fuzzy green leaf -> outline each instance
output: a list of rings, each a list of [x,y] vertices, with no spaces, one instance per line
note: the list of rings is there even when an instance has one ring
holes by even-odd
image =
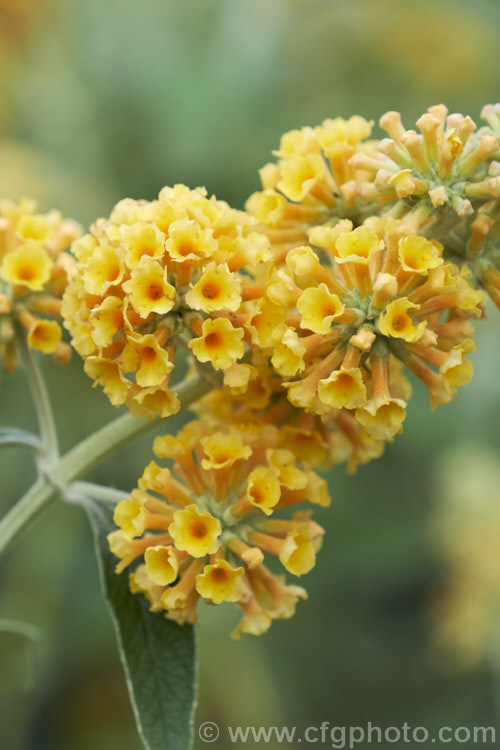
[[[139,734],[147,750],[188,750],[192,747],[196,673],[194,631],[192,626],[180,626],[166,619],[159,613],[151,613],[146,598],[129,592],[127,571],[118,576],[114,571],[116,559],[109,551],[106,536],[112,528],[112,510],[89,500],[86,506],[93,531],[104,593],[110,607],[127,684]]]

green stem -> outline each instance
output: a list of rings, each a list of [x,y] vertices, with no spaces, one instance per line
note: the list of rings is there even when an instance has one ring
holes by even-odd
[[[60,494],[64,494],[68,487],[87,473],[97,464],[128,443],[151,430],[164,421],[158,417],[150,420],[135,418],[125,413],[80,442],[66,454],[54,462],[46,475],[41,477],[37,482],[0,521],[0,554],[5,550],[25,526],[50,502]],[[198,377],[192,377],[175,388],[183,410],[207,393],[212,387],[209,383]]]
[[[56,497],[57,492],[53,485],[45,478],[41,477],[16,504],[9,511],[4,517],[0,523],[0,552],[6,549],[10,543],[27,524],[33,518],[38,514],[47,503]]]
[[[113,506],[125,499],[131,494],[118,489],[89,482],[80,481],[72,484],[70,492],[77,498],[80,496],[83,497],[87,497]]]
[[[49,396],[43,376],[36,356],[28,345],[24,329],[16,325],[16,336],[30,388],[37,415],[42,442],[46,453],[46,458],[50,461],[55,460],[59,454],[58,447],[58,438]]]
[[[12,427],[0,428],[0,448],[9,447],[24,447],[39,453],[42,449],[42,445],[38,436],[20,429]]]
[[[20,621],[14,620],[0,619],[0,632],[13,633],[22,636],[31,641],[35,642],[40,640],[40,631],[34,625]]]

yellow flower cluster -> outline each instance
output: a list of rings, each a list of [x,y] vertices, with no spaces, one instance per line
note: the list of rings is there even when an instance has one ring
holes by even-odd
[[[62,328],[57,320],[61,315],[61,298],[67,283],[68,272],[73,262],[72,256],[65,252],[81,232],[79,225],[68,219],[63,219],[58,210],[39,215],[35,201],[24,199],[17,204],[7,200],[0,201],[0,354],[5,370],[9,372],[17,367],[16,326],[26,329],[29,346],[45,354],[52,354],[59,362],[68,362],[71,356],[71,347],[62,341]]]
[[[288,518],[275,518],[274,513],[305,501],[328,507],[330,500],[326,484],[309,466],[305,459],[298,465],[293,451],[288,448],[289,433],[254,416],[253,421],[242,421],[234,413],[221,419],[212,412],[201,421],[190,422],[175,436],[156,437],[154,448],[156,456],[175,460],[172,471],[151,461],[131,496],[116,506],[114,516],[118,528],[109,535],[110,550],[120,559],[118,573],[138,559],[140,563],[130,575],[131,591],[145,593],[153,611],[163,611],[167,617],[181,623],[194,622],[198,619],[197,605],[200,598],[210,603],[235,602],[243,611],[243,617],[232,635],[238,639],[242,633],[262,634],[274,620],[293,616],[298,599],[307,596],[303,588],[285,584],[283,578],[271,572],[264,563],[265,553],[277,557],[287,572],[295,576],[306,574],[314,567],[323,532],[306,511],[295,512]]]
[[[500,111],[497,105],[482,110],[487,124],[478,130],[472,120],[436,105],[418,120],[419,133],[404,128],[397,112],[386,113],[379,123],[391,137],[375,141],[371,136],[372,123],[359,116],[326,120],[318,127],[293,130],[282,137],[276,160],[260,170],[263,189],[248,198],[245,213],[182,185],[163,189],[154,201],[123,200],[72,247],[76,258],[62,304],[63,317],[88,374],[116,406],[125,403],[135,417],[169,416],[180,407],[170,380],[177,351],[184,347],[197,370],[214,388],[195,408],[198,418],[176,435],[156,439],[155,455],[175,461],[172,470],[150,463],[130,497],[115,508],[116,530],[109,535],[110,550],[119,558],[118,573],[131,565],[130,590],[145,594],[153,609],[180,623],[197,621],[197,601],[238,603],[245,614],[234,635],[265,632],[273,619],[291,617],[303,589],[287,585],[264,565],[264,554],[275,555],[290,574],[302,575],[312,569],[323,531],[303,510],[275,519],[274,512],[305,501],[328,506],[328,491],[316,471],[344,461],[350,471],[381,454],[385,444],[401,431],[411,390],[407,374],[414,373],[428,388],[432,407],[449,402],[472,377],[473,319],[484,315],[482,286],[500,307]]]
[[[284,379],[289,399],[297,408],[328,416],[332,410],[348,410],[373,438],[386,441],[399,432],[405,416],[409,387],[396,358],[421,379],[429,390],[432,406],[451,401],[458,387],[469,383],[473,366],[464,356],[473,349],[471,317],[481,315],[482,292],[469,286],[466,272],[443,260],[441,244],[417,234],[408,222],[373,217],[354,230],[349,220],[342,220],[334,226],[315,227],[309,230],[309,245],[294,248],[286,255],[286,268],[280,271],[279,280],[271,274],[266,293],[275,315],[273,333],[268,342],[272,367]]]
[[[420,132],[404,129],[399,112],[388,112],[382,116],[379,124],[391,137],[369,141],[372,124],[357,115],[349,119],[326,120],[320,127],[289,131],[282,137],[277,162],[265,165],[260,174],[264,190],[253,194],[247,202],[247,211],[259,221],[259,230],[270,239],[276,257],[283,259],[288,250],[305,242],[307,231],[315,226],[333,225],[340,219],[351,219],[356,227],[372,216],[402,218],[410,216],[423,235],[440,241],[444,247],[444,258],[472,270],[472,282],[486,288],[498,305],[500,284],[494,272],[498,269],[497,242],[479,254],[478,235],[485,235],[500,216],[500,104],[485,106],[481,114],[487,124],[479,128],[468,115],[450,114],[444,105],[433,106],[416,122]],[[498,238],[498,227],[489,237]]]
[[[252,231],[253,221],[246,215],[213,198],[207,198],[204,190],[179,185],[161,190],[158,200],[149,202],[126,199],[116,205],[109,219],[96,221],[90,233],[72,246],[78,260],[64,298],[63,314],[75,348],[85,360],[85,371],[96,383],[100,383],[114,406],[126,402],[132,413],[138,416],[169,415],[178,410],[178,399],[169,386],[176,351],[181,345],[188,348],[198,364],[208,363],[213,370],[225,373],[242,358],[245,352],[245,332],[235,321],[235,314],[245,297],[256,292],[246,289],[252,280],[239,272],[251,262],[257,266],[270,258],[271,252],[266,238]]]
[[[369,140],[373,123],[359,116],[354,116],[347,120],[340,118],[325,120],[321,126],[315,128],[307,127],[285,133],[281,139],[277,163],[268,163],[259,171],[264,190],[251,195],[246,206],[248,213],[256,217],[264,231],[274,244],[286,249],[290,244],[304,241],[307,227],[327,222],[334,218],[359,218],[360,205],[376,198],[376,190],[369,180],[371,172],[356,166],[353,157],[357,154],[371,164],[377,142]]]

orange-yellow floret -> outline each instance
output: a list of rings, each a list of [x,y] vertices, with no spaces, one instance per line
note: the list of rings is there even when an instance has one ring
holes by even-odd
[[[243,329],[235,328],[229,320],[222,318],[217,320],[208,319],[203,322],[201,336],[193,339],[189,342],[189,347],[198,361],[202,363],[210,362],[216,370],[227,370],[241,358],[244,352],[243,337]]]

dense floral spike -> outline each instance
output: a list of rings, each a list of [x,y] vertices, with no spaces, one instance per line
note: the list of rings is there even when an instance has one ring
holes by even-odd
[[[455,213],[461,219],[471,215],[486,202],[500,198],[500,179],[497,159],[499,154],[498,129],[496,134],[491,127],[482,128],[476,133],[476,125],[470,117],[459,114],[449,114],[444,104],[431,107],[417,122],[420,133],[413,130],[405,130],[399,113],[394,111],[384,114],[380,120],[380,125],[390,137],[379,141],[374,159],[361,154],[353,155],[350,160],[351,167],[371,171],[377,191],[387,202],[398,201],[400,216],[409,208],[418,207],[429,216],[436,212]],[[493,106],[482,111],[492,127],[497,121],[498,112]]]
[[[282,137],[279,150],[275,152],[278,158],[277,163],[270,163],[260,170],[263,191],[254,193],[248,200],[246,207],[248,212],[256,217],[275,247],[282,250],[305,241],[307,229],[312,226],[325,223],[337,218],[357,219],[360,209],[366,202],[379,199],[378,193],[369,179],[372,171],[357,167],[351,157],[357,154],[371,165],[377,141],[369,141],[373,123],[355,115],[348,120],[340,118],[325,120],[322,125],[315,128],[307,127],[285,133]]]
[[[482,292],[469,286],[466,269],[461,272],[452,264],[443,261],[441,244],[416,234],[411,224],[392,219],[371,218],[353,231],[350,220],[341,221],[334,227],[315,227],[309,231],[310,245],[292,249],[286,257],[286,270],[270,276],[266,299],[277,308],[275,324],[265,342],[271,353],[271,363],[277,373],[287,380],[288,397],[296,407],[327,416],[330,410],[348,410],[373,438],[385,440],[399,432],[405,415],[408,392],[407,380],[396,361],[402,362],[424,382],[429,391],[432,405],[450,402],[459,386],[470,382],[473,366],[464,356],[473,349],[471,317],[481,315]]]
[[[257,635],[267,630],[274,620],[293,616],[298,599],[307,596],[301,587],[285,585],[282,577],[273,574],[264,564],[264,554],[275,556],[289,573],[298,577],[313,569],[324,531],[311,519],[309,512],[295,512],[287,518],[274,518],[275,512],[306,501],[326,506],[330,503],[326,482],[304,463],[299,467],[293,450],[282,447],[287,438],[282,430],[255,417],[247,422],[233,420],[232,414],[215,417],[212,410],[202,421],[189,422],[176,436],[165,435],[154,440],[156,456],[175,460],[172,472],[151,461],[130,498],[116,505],[114,519],[119,528],[109,535],[110,550],[121,559],[116,569],[119,573],[138,559],[139,564],[130,575],[131,591],[145,593],[153,611],[163,611],[168,618],[183,623],[198,620],[197,604],[200,597],[211,603],[235,602],[243,609],[243,618],[232,635],[237,638],[245,632]]]
[[[226,203],[207,197],[204,190],[178,186],[161,190],[158,200],[149,202],[126,199],[117,204],[108,220],[100,219],[73,248],[78,260],[64,299],[63,312],[75,348],[85,360],[85,371],[96,383],[100,383],[113,404],[119,405],[126,401],[132,413],[137,416],[168,415],[178,410],[178,399],[169,386],[175,353],[180,345],[187,346],[198,363],[207,363],[212,370],[225,372],[245,354],[245,331],[235,321],[235,314],[245,297],[252,297],[249,276],[238,273],[243,267],[267,261],[271,254],[268,239],[253,232],[254,221],[244,213],[231,209]]]
[[[35,201],[24,199],[17,204],[7,200],[0,200],[0,354],[5,370],[12,371],[17,365],[15,326],[20,324],[26,331],[29,346],[45,354],[52,354],[59,362],[68,362],[71,356],[71,346],[62,342],[62,328],[57,320],[61,314],[61,298],[67,283],[67,274],[74,260],[66,251],[73,240],[80,236],[81,228],[76,222],[63,218],[59,212],[54,210],[44,214],[38,214]]]

